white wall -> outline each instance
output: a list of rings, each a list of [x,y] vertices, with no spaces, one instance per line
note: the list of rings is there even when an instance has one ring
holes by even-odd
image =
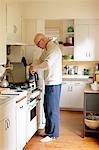
[[[35,18],[52,19],[59,19],[82,18],[99,18],[99,0],[62,0],[52,1],[48,0],[50,1],[36,2],[27,2],[22,4],[23,8],[23,14],[25,18]]]

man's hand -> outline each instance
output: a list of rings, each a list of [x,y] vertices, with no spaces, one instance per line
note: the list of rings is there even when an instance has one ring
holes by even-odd
[[[30,65],[29,70],[29,71],[33,76],[36,71],[32,65]]]

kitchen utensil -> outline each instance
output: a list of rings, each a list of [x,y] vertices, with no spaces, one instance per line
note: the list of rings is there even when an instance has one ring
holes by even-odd
[[[74,74],[78,74],[78,66],[74,66]]]
[[[25,57],[22,57],[21,61],[24,65],[25,68],[27,66],[27,62]]]

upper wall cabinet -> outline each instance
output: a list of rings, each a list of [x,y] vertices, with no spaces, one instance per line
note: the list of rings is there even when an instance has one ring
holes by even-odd
[[[99,20],[75,20],[75,38],[74,43],[75,47],[74,54],[74,59],[78,61],[99,61],[99,53],[98,49],[99,45]]]
[[[20,5],[16,3],[12,4],[14,3],[8,3],[7,6],[7,44],[10,44],[17,43],[21,42],[21,5]]]
[[[6,64],[6,7],[5,0],[0,0],[0,65]]]

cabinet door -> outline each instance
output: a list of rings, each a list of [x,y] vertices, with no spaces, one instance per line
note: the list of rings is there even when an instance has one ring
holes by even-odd
[[[4,119],[0,121],[0,147],[2,150],[6,150],[8,148],[7,139],[8,138],[7,135],[7,124],[6,119]]]
[[[72,97],[72,104],[74,108],[82,109],[83,107],[84,95],[84,91],[85,83],[77,82],[75,83],[74,84],[73,95],[74,95],[76,96]]]
[[[19,4],[15,4],[9,3],[11,4],[7,4],[7,43],[9,44],[10,43],[17,42],[21,42],[21,9]]]
[[[92,61],[95,60],[93,61],[98,61],[99,59],[99,53],[98,49],[99,45],[99,20],[89,20],[81,21],[80,19],[81,22],[77,24],[75,24],[75,44],[74,59],[77,60],[88,61],[86,60],[90,61],[88,60]]]
[[[89,29],[90,33],[89,31],[89,36],[91,43],[91,47],[90,45],[91,52],[92,50],[94,55],[93,56],[93,60],[98,61],[99,61],[99,49],[98,51],[99,45],[99,24],[93,24],[91,25],[90,25]]]
[[[23,149],[24,145],[25,147],[26,141],[26,99],[23,100],[17,104],[17,150]]]
[[[14,124],[15,121],[9,116],[7,117],[1,121],[0,122],[0,149],[5,150],[11,150],[11,149],[15,150],[16,148],[16,143],[15,145],[16,140],[15,137],[15,133],[16,131],[14,127],[15,127],[15,122]],[[13,117],[15,117],[14,115]]]
[[[6,6],[5,1],[0,1],[0,65],[6,64]]]
[[[61,94],[60,103],[60,107],[63,108],[71,108],[71,101],[70,100],[72,92],[72,83],[68,82],[65,82],[65,80],[62,84]]]
[[[12,150],[16,149],[16,126],[15,113],[12,112],[11,116],[10,114],[8,118],[8,124],[7,135],[7,139],[8,145],[7,143],[8,147],[7,150],[9,150],[14,149]]]
[[[15,105],[14,101],[11,105],[10,103],[9,106],[5,106],[5,111],[2,113],[4,113],[4,117],[0,122],[0,149],[2,146],[2,150],[15,150],[16,148],[16,128],[15,113]]]
[[[83,25],[85,24],[81,25],[75,25],[75,45],[74,43],[75,47],[74,54],[74,59],[77,60],[88,60],[89,58],[89,53],[88,42],[89,34],[88,36],[89,32],[89,29],[88,25]]]
[[[84,92],[84,88],[86,84],[86,83],[79,81],[81,82],[71,81],[73,82],[69,81],[71,82],[63,82],[62,87],[61,93],[60,106],[61,108],[65,108],[75,110],[81,110],[83,108]]]

